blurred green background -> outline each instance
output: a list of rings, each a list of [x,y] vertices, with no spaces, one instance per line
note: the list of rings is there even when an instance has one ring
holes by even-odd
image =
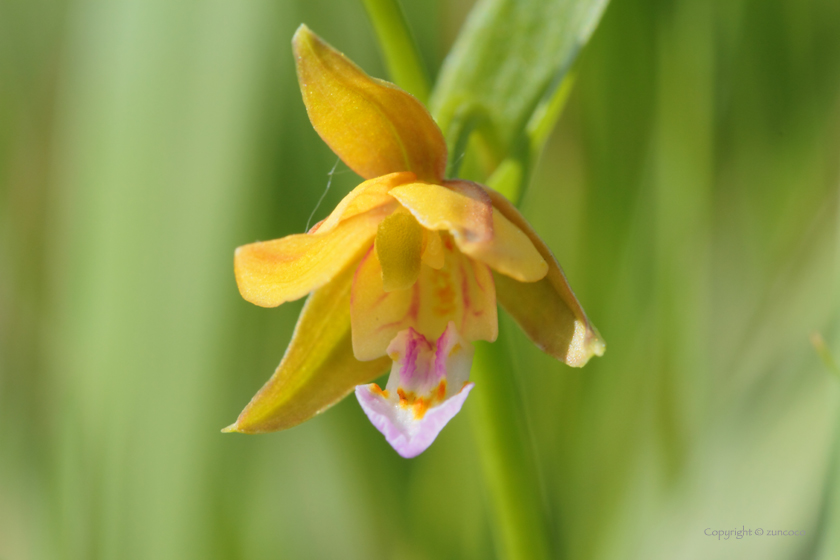
[[[391,450],[352,398],[295,429],[262,437],[220,434],[274,370],[290,337],[301,302],[266,311],[240,299],[231,270],[235,246],[302,231],[337,159],[311,130],[298,92],[289,41],[303,21],[375,76],[386,77],[371,27],[358,1],[0,1],[0,559],[482,559],[495,557],[494,534],[468,414],[459,415],[424,455],[406,462]],[[577,371],[542,355],[506,320],[504,328],[538,461],[543,504],[558,559],[835,559],[840,555],[840,379],[820,358],[809,337],[819,331],[836,358],[840,355],[840,3],[836,0],[614,0],[577,65],[578,82],[523,202],[523,210],[557,255],[581,301],[608,343],[608,352]],[[469,0],[403,1],[429,70],[435,74],[472,4]],[[741,528],[804,531],[804,535],[717,540],[703,532]],[[341,164],[317,220],[360,180]]]

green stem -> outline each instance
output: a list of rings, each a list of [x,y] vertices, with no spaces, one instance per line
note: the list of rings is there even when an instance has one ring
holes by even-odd
[[[494,344],[478,343],[471,374],[476,386],[471,407],[473,424],[493,512],[499,556],[507,560],[539,560],[552,558],[548,518],[542,502],[536,456],[526,429],[525,413],[514,379],[513,365],[503,345],[504,336],[500,325],[499,341]],[[519,150],[507,157],[488,180],[489,185],[517,205],[530,176],[530,169],[542,150],[550,132],[558,120],[575,78],[568,76],[537,109],[528,124]]]
[[[377,35],[389,73],[394,83],[413,95],[424,104],[427,103],[430,91],[429,79],[407,21],[397,0],[362,0]]]
[[[471,377],[476,382],[476,389],[471,396],[472,403],[469,408],[490,499],[499,557],[508,560],[539,560],[551,558],[547,524],[541,494],[534,452],[524,425],[524,413],[512,374],[512,366],[500,340],[493,344],[477,342]]]

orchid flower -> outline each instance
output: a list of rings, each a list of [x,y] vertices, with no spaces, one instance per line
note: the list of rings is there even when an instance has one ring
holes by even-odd
[[[261,433],[292,427],[325,410],[353,391],[367,416],[400,455],[412,458],[426,449],[461,407],[474,385],[469,382],[474,340],[494,341],[498,334],[496,299],[541,349],[572,366],[583,366],[592,355],[602,355],[605,346],[577,301],[550,250],[512,204],[491,189],[469,181],[444,178],[448,151],[441,131],[421,102],[392,84],[371,77],[304,26],[299,27],[292,41],[302,96],[313,127],[344,163],[366,180],[345,197],[328,217],[305,233],[239,247],[235,253],[235,276],[243,299],[268,308],[309,295],[288,348],[277,370],[226,432]],[[391,372],[385,389],[372,382],[391,366]]]

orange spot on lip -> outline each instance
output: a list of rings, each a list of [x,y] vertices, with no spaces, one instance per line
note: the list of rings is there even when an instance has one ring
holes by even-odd
[[[437,387],[435,395],[436,399],[442,401],[444,398],[446,393],[447,383],[446,379],[442,379]]]
[[[425,396],[418,396],[412,391],[407,392],[401,388],[396,389],[399,397],[399,405],[405,409],[411,408],[414,414],[414,418],[418,420],[422,419],[428,410],[437,403],[443,401],[446,395],[447,383],[446,379],[442,379],[435,389]]]
[[[414,394],[410,393],[406,394],[406,393],[402,388],[398,388],[397,393],[399,397],[399,403],[401,407],[405,408],[409,406],[414,400]]]
[[[425,399],[419,396],[413,404],[413,410],[415,419],[419,420],[423,418],[425,414],[429,407]]]
[[[376,383],[373,383],[370,389],[371,392],[379,395],[387,399],[389,396],[389,392],[390,391],[381,389]]]

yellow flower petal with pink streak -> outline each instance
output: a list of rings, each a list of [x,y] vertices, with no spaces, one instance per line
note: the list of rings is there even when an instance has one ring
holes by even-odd
[[[288,348],[279,366],[272,377],[253,398],[237,419],[236,423],[223,430],[227,432],[260,433],[290,428],[325,410],[349,394],[357,385],[371,382],[391,367],[392,361],[386,357],[371,361],[358,361],[353,354],[350,327],[350,295],[354,267],[346,267],[339,276],[323,287],[313,292],[305,304]]]
[[[493,206],[489,196],[483,187],[467,181],[447,181],[444,186],[412,183],[391,189],[390,194],[412,213],[423,226],[435,230],[447,230],[453,233],[457,245],[463,253],[488,265],[495,270],[523,282],[532,282],[542,279],[548,271],[548,264],[526,234]]]
[[[370,77],[355,64],[302,25],[296,32],[292,42],[301,92],[312,125],[327,144],[350,168],[366,179],[401,171],[413,171],[421,180],[434,181],[442,180],[446,165],[447,149],[442,133],[426,109],[417,99],[393,85]]]
[[[549,271],[545,278],[537,282],[520,282],[502,275],[495,275],[497,295],[499,302],[540,349],[573,367],[582,367],[594,355],[601,356],[605,350],[605,344],[597,330],[590,322],[567,282],[562,270],[550,250],[515,207],[502,195],[488,189],[494,205],[509,221],[526,234],[549,265]]]
[[[383,290],[382,269],[375,251],[371,250],[361,262],[354,278],[351,301],[351,318],[354,354],[360,360],[374,359],[384,355],[389,344],[399,331],[411,327],[430,339],[438,339],[451,319],[465,340],[495,340],[498,333],[496,302],[492,275],[486,265],[467,258],[457,250],[448,235],[443,235],[443,245],[445,260],[443,267],[437,270],[423,264],[418,279],[411,288],[389,292]]]
[[[237,284],[243,298],[252,303],[265,307],[274,307],[288,301],[295,300],[324,285],[352,263],[357,262],[373,241],[378,225],[394,208],[385,206],[355,216],[342,222],[326,233],[319,232],[293,235],[270,241],[254,243],[237,248],[234,260],[234,268]]]

